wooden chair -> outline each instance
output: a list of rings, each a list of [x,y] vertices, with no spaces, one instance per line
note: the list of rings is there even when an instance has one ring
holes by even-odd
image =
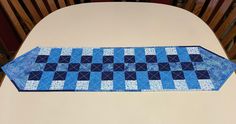
[[[50,13],[56,10],[64,7],[67,6],[75,4],[74,0],[0,0],[0,2],[6,13],[8,14],[9,18],[13,25],[15,29],[19,35],[22,41],[23,40],[24,40],[26,36],[29,32],[42,18],[46,16]]]
[[[222,45],[226,51],[227,54],[230,59],[235,59],[236,57],[236,44],[234,38],[235,40],[236,32],[236,27],[235,23],[236,19],[236,6],[234,7],[232,6],[234,0],[188,0],[185,6],[185,9],[190,11],[194,13],[194,14],[198,16],[209,25],[209,26],[215,33],[218,38],[221,42]]]

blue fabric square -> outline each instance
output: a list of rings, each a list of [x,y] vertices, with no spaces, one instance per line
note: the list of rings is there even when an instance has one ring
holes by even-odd
[[[90,72],[88,72],[82,71],[84,72],[79,72],[78,75],[78,80],[89,80],[90,78]]]
[[[47,63],[45,66],[44,71],[56,71],[57,65],[57,63]]]
[[[170,68],[169,63],[158,63],[159,70],[162,71],[170,71]]]
[[[196,73],[198,79],[210,79],[210,78],[209,74],[207,70],[199,70],[194,72]]]
[[[67,72],[65,71],[56,71],[54,75],[53,80],[65,80],[66,78],[66,76]]]
[[[157,58],[156,55],[146,55],[146,62],[149,63],[156,63],[157,62]]]
[[[136,72],[132,71],[126,71],[125,74],[125,80],[136,80]]]
[[[42,71],[34,71],[30,72],[28,79],[29,80],[40,80],[40,79],[42,75]]]
[[[150,71],[159,71],[159,68],[157,63],[147,63],[147,70]]]
[[[91,64],[89,63],[83,63],[81,64],[80,65],[80,71],[90,71],[91,67]]]
[[[80,65],[79,63],[70,63],[68,69],[68,71],[79,71]]]
[[[168,61],[171,62],[179,62],[179,60],[178,55],[167,55]]]
[[[125,69],[123,70],[128,71],[136,71],[135,63],[125,63]]]
[[[181,70],[182,72],[182,68],[180,62],[176,62],[174,63],[169,63],[169,64],[171,71],[175,71],[179,70],[180,71]]]
[[[97,72],[102,71],[102,66],[104,66],[100,63],[95,63],[91,65],[91,71],[96,71]]]
[[[160,73],[157,71],[148,71],[148,76],[149,80],[160,80]]]
[[[125,63],[135,63],[135,56],[131,55],[126,55],[124,56],[125,60]]]
[[[147,71],[147,67],[146,63],[136,63],[136,71]]]
[[[203,60],[200,54],[191,54],[189,55],[192,62],[202,62]]]
[[[172,71],[172,78],[175,80],[181,80],[185,79],[183,71]]]
[[[68,64],[66,63],[58,63],[56,71],[68,71]]]
[[[108,63],[110,64],[103,64],[103,71],[113,71],[113,63]]]
[[[49,56],[47,55],[39,55],[36,60],[35,62],[38,63],[46,63],[48,59]]]
[[[181,62],[182,69],[185,70],[194,70],[194,68],[192,62]]]
[[[106,72],[102,72],[102,80],[113,80],[113,72],[109,72],[107,70]]]
[[[114,63],[113,68],[114,71],[124,71],[124,63]]]
[[[114,57],[112,56],[103,56],[103,63],[113,63],[114,61]]]
[[[92,56],[82,56],[81,59],[81,63],[91,63],[92,61]]]
[[[59,61],[59,63],[69,63],[70,61],[71,56],[60,56]]]

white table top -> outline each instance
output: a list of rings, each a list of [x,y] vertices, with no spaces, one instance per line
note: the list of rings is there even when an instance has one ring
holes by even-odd
[[[67,124],[71,123],[92,124],[102,124],[106,123],[113,124],[128,124],[132,123],[139,124],[218,124],[236,124],[236,95],[235,91],[236,83],[236,77],[234,73],[230,77],[219,91],[215,92],[192,91],[188,92],[171,91],[169,92],[105,92],[19,92],[6,76],[0,89],[0,124]],[[52,13],[41,21],[30,33],[17,54],[19,56],[37,46],[54,47],[92,47],[145,46],[197,45],[202,46],[222,56],[226,56],[219,42],[214,34],[211,30],[202,20],[190,13],[182,9],[166,5],[147,3],[130,3],[93,3],[76,5],[64,8]]]

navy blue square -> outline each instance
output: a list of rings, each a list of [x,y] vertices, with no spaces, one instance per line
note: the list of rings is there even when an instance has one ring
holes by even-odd
[[[33,71],[31,72],[30,72],[28,80],[40,80],[40,79],[42,75],[42,71]]]
[[[156,55],[146,55],[146,62],[149,63],[156,63],[157,62],[157,58]]]
[[[79,71],[80,65],[79,63],[70,63],[68,69],[68,71]]]
[[[78,80],[89,80],[90,78],[90,72],[84,72],[86,71],[82,72],[79,72],[78,76]]]
[[[158,63],[159,70],[162,71],[170,71],[170,68],[169,63]]]
[[[132,71],[126,71],[125,74],[125,80],[136,80],[136,72]]]
[[[113,63],[114,59],[114,57],[112,56],[103,56],[103,63]]]
[[[102,71],[102,64],[100,63],[94,63],[96,64],[92,64],[91,67],[91,71]]]
[[[172,78],[175,80],[181,80],[185,79],[184,74],[182,71],[172,71]]]
[[[192,62],[181,62],[182,70],[194,70],[194,68]]]
[[[126,55],[124,56],[125,62],[126,63],[135,63],[135,56],[131,55]]]
[[[194,72],[196,73],[198,79],[210,79],[210,78],[209,74],[207,70],[199,70]]]
[[[59,61],[59,63],[69,63],[70,61],[71,56],[60,56]]]
[[[65,71],[56,71],[54,75],[53,80],[65,80],[66,78],[66,76],[67,72]]]
[[[91,63],[92,61],[92,56],[82,56],[81,59],[81,63]]]
[[[48,59],[49,56],[47,55],[39,55],[36,60],[35,62],[38,63],[46,63]]]
[[[190,58],[192,62],[202,62],[203,60],[200,54],[190,54]]]
[[[124,64],[122,63],[115,63],[113,66],[114,71],[124,71]]]
[[[106,71],[108,72],[102,72],[102,80],[113,80],[113,72],[110,72]]]
[[[149,80],[160,80],[160,73],[157,71],[150,71],[149,70],[148,75]]]
[[[168,61],[171,62],[179,62],[179,58],[178,55],[167,55]]]
[[[135,64],[136,68],[136,71],[147,71],[147,67],[146,63],[137,63]]]
[[[47,63],[45,66],[44,71],[56,71],[57,65],[57,63]]]

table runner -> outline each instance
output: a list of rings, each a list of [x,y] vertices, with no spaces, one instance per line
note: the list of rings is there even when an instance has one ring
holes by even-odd
[[[206,90],[210,91],[219,89],[236,68],[236,64],[200,46],[169,46],[165,47],[135,47],[113,48],[49,48],[37,47],[3,66],[3,70],[19,91],[154,91],[179,90],[183,91],[196,90]]]

